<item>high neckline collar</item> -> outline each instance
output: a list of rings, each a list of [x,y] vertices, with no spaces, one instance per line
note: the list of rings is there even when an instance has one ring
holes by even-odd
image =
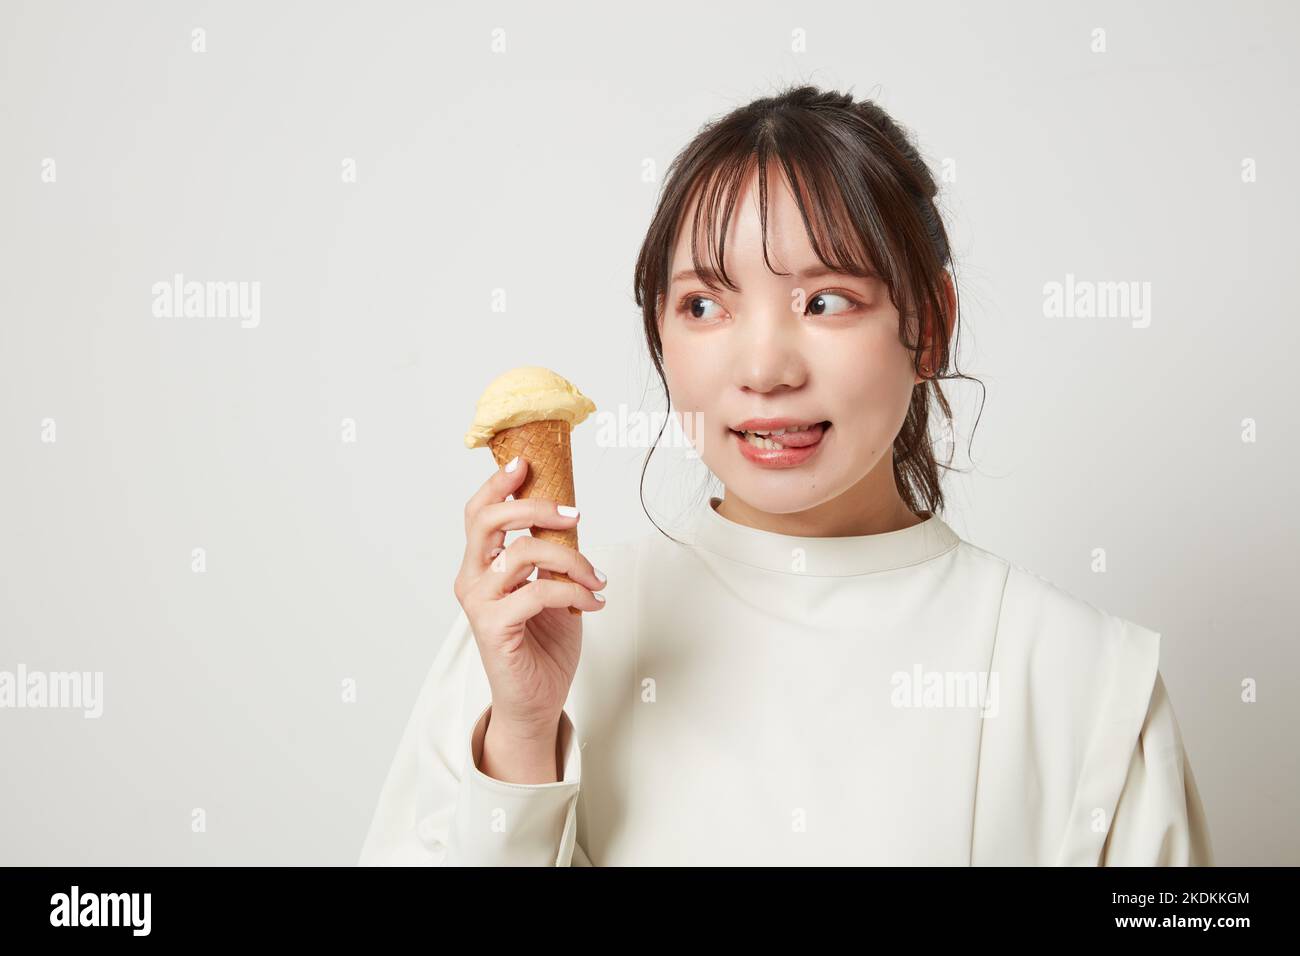
[[[869,535],[820,537],[793,536],[754,528],[731,521],[715,509],[721,498],[710,496],[701,508],[694,525],[694,546],[734,561],[771,571],[809,576],[832,577],[859,575],[908,567],[945,554],[960,543],[960,537],[937,515],[926,511],[924,521],[905,529]]]

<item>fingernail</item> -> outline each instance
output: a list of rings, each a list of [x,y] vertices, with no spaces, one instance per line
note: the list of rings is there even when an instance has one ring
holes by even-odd
[[[505,472],[512,473],[517,469],[519,461],[519,456],[515,456],[505,467]]]
[[[557,510],[560,515],[570,517],[576,517],[579,515],[579,511],[576,507],[567,505],[557,505]]]
[[[594,573],[597,578],[604,584],[607,580],[606,575],[599,570],[593,568]]]
[[[595,599],[603,603],[606,601],[605,597],[600,594],[596,592],[592,592]]]

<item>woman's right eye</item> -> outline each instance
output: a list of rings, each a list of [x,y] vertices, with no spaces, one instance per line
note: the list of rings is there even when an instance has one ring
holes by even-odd
[[[694,295],[687,295],[679,305],[679,313],[685,314],[694,320],[700,320],[712,317],[705,314],[701,314],[701,310],[705,309],[707,305],[720,306],[711,299],[704,296]]]

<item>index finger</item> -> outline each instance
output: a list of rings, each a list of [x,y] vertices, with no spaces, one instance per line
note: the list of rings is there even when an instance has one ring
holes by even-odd
[[[520,455],[513,460],[498,468],[496,472],[485,481],[467,503],[465,510],[465,531],[466,547],[463,563],[477,566],[485,557],[490,561],[490,554],[505,546],[506,531],[497,531],[490,535],[486,541],[474,541],[473,529],[482,510],[491,504],[503,502],[520,486],[529,467],[527,459]],[[506,471],[513,465],[514,471]]]
[[[517,466],[513,472],[506,471],[512,462],[500,467],[486,480],[469,500],[466,505],[464,514],[466,532],[471,527],[479,511],[488,504],[504,501],[518,487],[528,468],[528,460],[522,456],[516,456]]]

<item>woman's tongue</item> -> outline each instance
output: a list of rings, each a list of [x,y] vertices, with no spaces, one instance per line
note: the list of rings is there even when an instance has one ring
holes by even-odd
[[[788,448],[798,448],[810,446],[820,441],[826,426],[824,422],[806,430],[797,432],[787,432],[781,435],[771,435],[767,436],[770,440]]]

